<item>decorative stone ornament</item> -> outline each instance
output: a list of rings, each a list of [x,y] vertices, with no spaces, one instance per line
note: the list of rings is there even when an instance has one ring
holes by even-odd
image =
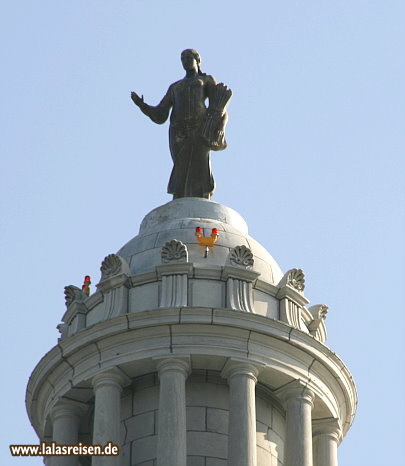
[[[188,279],[187,274],[183,273],[184,274],[171,274],[162,276],[162,283],[160,301],[159,306],[164,308],[171,307],[181,307],[187,305],[187,287]]]
[[[294,268],[285,273],[283,277],[278,286],[280,287],[289,286],[301,293],[303,293],[305,286],[305,276],[303,270]]]
[[[162,248],[161,253],[161,257],[162,263],[169,263],[188,262],[188,251],[186,245],[180,241],[174,239],[167,242]]]
[[[159,296],[159,307],[167,308],[168,307],[180,307],[187,306],[188,300],[188,278],[193,276],[193,264],[186,262],[171,262],[173,263],[162,264],[156,267],[156,271],[159,279],[161,282]]]
[[[231,249],[230,253],[229,258],[230,263],[234,266],[248,268],[252,267],[254,263],[253,255],[251,250],[242,244],[241,246],[237,246]]]
[[[292,327],[299,329],[301,328],[302,314],[302,308],[298,304],[291,300],[287,298],[283,298],[280,302],[280,320],[286,323]]]
[[[110,254],[103,259],[100,269],[102,275],[100,281],[97,285],[97,291],[101,293],[103,305],[100,314],[100,318],[102,315],[102,320],[110,319],[128,312],[128,289],[130,286],[130,269],[126,260],[118,254]]]
[[[250,270],[254,263],[252,251],[244,245],[240,245],[231,249],[227,258],[226,265],[223,270],[223,277],[227,282],[227,307],[235,310],[254,313],[253,288],[252,284],[257,278],[259,274]]]
[[[68,325],[65,323],[61,323],[56,326],[56,327],[60,334],[60,338],[65,338],[67,336],[68,330]]]
[[[75,286],[71,285],[64,287],[65,301],[65,302],[67,309],[73,302],[77,302],[82,303],[87,297],[85,293],[79,288]]]
[[[305,287],[305,277],[303,272],[302,269],[293,269],[289,272],[287,284],[291,286],[297,290],[298,291],[303,292],[303,291]]]
[[[117,275],[121,273],[128,273],[129,269],[128,265],[124,259],[120,256],[116,254],[110,254],[105,257],[101,265],[100,270],[102,274],[100,282]]]
[[[328,306],[324,304],[319,304],[308,307],[308,311],[313,319],[308,326],[309,333],[319,340],[325,342],[327,337],[326,330],[325,321],[328,310]]]
[[[252,283],[247,281],[232,278],[228,278],[227,283],[227,304],[231,309],[246,312],[254,313],[254,308],[252,292]]]
[[[325,319],[328,311],[328,306],[324,304],[317,304],[319,305],[314,305],[309,307],[308,310],[312,315],[314,317],[314,321],[319,321],[319,322]]]

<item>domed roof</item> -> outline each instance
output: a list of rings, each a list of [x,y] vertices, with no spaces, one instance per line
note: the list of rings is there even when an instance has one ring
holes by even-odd
[[[219,269],[224,266],[231,248],[244,245],[252,251],[254,258],[253,271],[260,273],[260,279],[268,283],[277,284],[281,279],[283,275],[280,268],[274,259],[262,245],[248,235],[248,228],[246,222],[235,210],[215,202],[200,198],[181,198],[172,201],[153,210],[144,218],[141,224],[139,234],[119,250],[117,254],[126,259],[133,274],[148,272],[154,270],[155,266],[161,264],[161,250],[165,243],[174,239],[183,242],[188,248],[188,261],[199,267],[210,269]],[[218,229],[219,237],[214,247],[210,248],[208,256],[204,258],[204,247],[200,246],[195,235],[196,227],[202,227],[204,236],[210,236],[212,228]]]

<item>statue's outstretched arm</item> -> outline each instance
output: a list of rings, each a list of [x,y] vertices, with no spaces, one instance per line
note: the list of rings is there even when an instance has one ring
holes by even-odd
[[[146,115],[154,122],[158,124],[162,124],[167,120],[172,104],[171,90],[170,87],[168,91],[161,101],[157,106],[151,106],[145,103],[143,96],[139,97],[135,92],[131,92],[131,98],[135,104],[139,107],[142,112]]]

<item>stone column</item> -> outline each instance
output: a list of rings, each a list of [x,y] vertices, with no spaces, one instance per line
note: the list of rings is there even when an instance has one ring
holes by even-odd
[[[315,395],[308,387],[297,381],[281,389],[278,393],[285,402],[286,412],[286,430],[285,453],[285,466],[313,466],[312,437],[312,422],[311,418],[314,399]]]
[[[255,396],[255,386],[257,381],[258,371],[257,367],[248,362],[231,360],[225,367],[223,375],[227,376],[229,385],[229,427],[228,450],[228,464],[235,466],[256,466],[257,462],[256,441],[256,419]]]
[[[95,405],[93,435],[93,445],[100,445],[104,447],[109,441],[121,448],[120,427],[120,416],[121,394],[123,386],[131,382],[121,371],[116,368],[111,369],[96,375],[93,379],[93,384],[95,395]],[[92,456],[92,466],[111,466],[120,464],[120,456]]]
[[[157,367],[160,383],[159,402],[158,427],[157,466],[186,466],[187,460],[186,437],[186,401],[185,384],[190,368],[190,364],[188,360],[184,358],[177,358],[173,357],[159,360]]]
[[[75,402],[67,400],[60,400],[53,408],[51,413],[52,429],[52,440],[58,445],[74,445],[78,444],[78,438],[80,418],[84,410],[84,407]],[[47,463],[51,466],[78,466],[79,464],[77,456],[51,456]]]
[[[313,422],[313,436],[314,458],[314,466],[338,466],[337,447],[341,435],[341,431],[337,419],[323,419],[321,420],[317,420]]]

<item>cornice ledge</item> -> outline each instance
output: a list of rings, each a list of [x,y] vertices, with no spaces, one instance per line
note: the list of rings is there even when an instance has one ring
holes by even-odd
[[[159,280],[163,277],[161,276],[172,275],[186,274],[190,279],[193,275],[194,269],[194,264],[189,262],[180,262],[176,263],[170,263],[158,265],[156,267],[156,273]]]
[[[70,304],[66,311],[63,315],[61,321],[65,323],[70,323],[74,316],[78,313],[86,314],[96,306],[102,302],[103,302],[104,298],[102,292],[97,291],[85,299],[85,301],[81,302],[74,301],[72,304]]]
[[[254,286],[255,291],[256,290],[261,291],[273,297],[278,297],[276,296],[279,291],[279,287],[273,284],[264,281],[259,278],[258,278]]]
[[[98,322],[66,338],[59,341],[57,346],[63,354],[62,358],[69,357],[71,353],[73,353],[80,349],[96,342],[103,338],[110,337],[128,330],[128,326],[127,313],[113,318]]]
[[[194,268],[194,278],[203,279],[210,279],[221,280],[222,271],[222,267],[212,268],[208,268],[196,266]]]
[[[290,286],[289,285],[285,285],[279,289],[275,297],[279,299],[280,300],[286,298],[290,299],[291,300],[300,306],[306,306],[310,301],[306,298],[299,292]]]
[[[342,372],[342,377],[347,380],[350,373],[340,358],[325,345],[311,336],[299,330],[293,329],[287,324],[279,320],[270,318],[264,316],[221,308],[207,308],[207,312],[211,315],[210,323],[214,325],[228,325],[274,336],[279,339],[290,343],[295,346],[301,347],[310,345],[316,354],[320,353],[334,365],[335,371]],[[97,323],[83,330],[78,333],[60,341],[58,346],[63,350],[63,355],[68,357],[70,353],[99,339],[117,334],[129,329],[154,326],[169,325],[174,322],[180,323],[180,312],[187,312],[188,307],[180,308],[157,308],[139,312],[130,313]],[[201,323],[207,323],[207,317],[203,314]],[[199,323],[196,317],[194,323]]]
[[[66,324],[69,324],[77,313],[83,314],[87,314],[88,310],[86,303],[74,301],[68,308],[62,317],[62,322]]]
[[[138,274],[132,275],[129,279],[130,283],[130,287],[134,287],[154,282],[158,280],[157,274],[155,269],[154,271]]]
[[[131,281],[129,275],[126,273],[121,273],[121,274],[110,276],[112,277],[107,278],[100,282],[96,286],[98,291],[104,294],[109,291],[116,288],[123,286],[130,288],[131,286]]]
[[[28,394],[31,401],[36,397],[36,390],[38,383],[44,379],[54,365],[59,363],[62,359],[62,350],[59,344],[55,346],[47,353],[42,357],[33,370],[29,378],[26,391],[28,401]]]
[[[254,331],[260,334],[269,335],[291,344],[299,349],[306,351],[327,368],[336,379],[343,390],[350,392],[351,397],[347,401],[354,411],[357,398],[354,382],[349,371],[339,357],[326,346],[312,337],[298,330],[291,330],[288,325],[280,321],[257,315],[217,308],[213,309],[207,308],[208,313],[212,314],[211,325],[225,325]],[[63,359],[67,358],[81,348],[95,343],[99,340],[134,329],[148,327],[152,325],[165,326],[173,322],[180,323],[180,312],[184,312],[188,308],[164,309],[157,308],[152,310],[118,316],[112,319],[98,323],[70,337],[63,340],[41,359],[31,375],[28,388],[30,393],[34,393],[37,383],[45,377],[46,373]],[[207,319],[204,314],[201,323],[207,324]],[[196,318],[193,324],[198,324],[198,319]],[[254,359],[246,361],[254,363]]]
[[[85,302],[88,311],[92,310],[94,307],[103,302],[104,298],[102,293],[98,291],[96,291],[96,292],[90,295]]]
[[[227,280],[228,278],[232,278],[246,281],[251,283],[255,281],[260,275],[260,273],[242,268],[226,265],[223,269],[221,277],[222,280]]]

